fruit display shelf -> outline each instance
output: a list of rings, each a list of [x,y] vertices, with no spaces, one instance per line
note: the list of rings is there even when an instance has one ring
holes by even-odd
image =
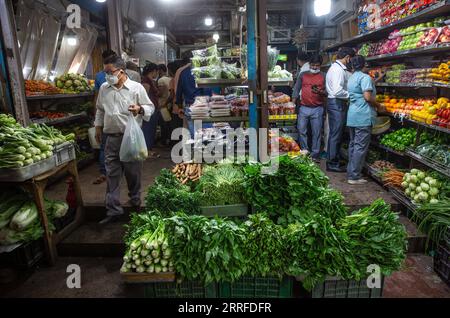
[[[400,152],[392,149],[380,144],[380,143],[373,141],[371,141],[370,145],[378,148],[387,152],[395,154],[399,156],[405,157],[405,153],[404,152]]]
[[[450,43],[443,43],[439,44],[434,44],[429,46],[408,50],[398,51],[394,53],[367,57],[366,61],[370,62],[374,62],[390,60],[395,60],[399,58],[411,57],[425,55],[430,55],[437,54],[446,53],[450,52]]]
[[[440,127],[435,125],[432,125],[421,122],[416,121],[406,117],[400,117],[392,113],[384,112],[379,114],[389,116],[402,122],[407,122],[417,125],[415,126],[420,126],[426,128],[450,134],[450,129],[444,127]]]
[[[450,84],[434,83],[377,83],[376,86],[379,87],[394,87],[403,88],[401,87],[410,88],[418,88],[416,89],[423,88],[434,88],[432,87],[441,88],[450,88]]]
[[[41,124],[43,123],[49,125],[57,125],[59,124],[78,120],[82,118],[86,118],[88,116],[86,112],[83,112],[79,114],[70,115],[66,117],[55,119],[41,118],[43,119],[35,119],[31,121],[34,123]]]
[[[397,29],[409,26],[411,24],[421,23],[436,17],[447,14],[450,10],[450,0],[444,0],[428,8],[418,12],[410,15],[403,19],[399,20],[387,25],[380,27],[373,31],[368,32],[357,36],[336,44],[334,44],[326,48],[325,51],[329,52],[333,52],[337,51],[340,47],[347,46],[353,46],[365,42],[383,39],[391,32]]]
[[[410,149],[406,150],[406,155],[418,162],[450,178],[450,168],[444,165],[433,160],[423,156],[417,153]]]
[[[411,200],[401,191],[396,188],[390,187],[389,186],[389,191],[398,201],[412,212],[414,212],[417,210],[417,206],[411,202]]]
[[[45,95],[27,96],[26,98],[28,101],[43,100],[66,99],[73,98],[79,98],[92,97],[94,96],[94,92],[85,92],[87,93],[71,94],[61,94],[49,95]]]

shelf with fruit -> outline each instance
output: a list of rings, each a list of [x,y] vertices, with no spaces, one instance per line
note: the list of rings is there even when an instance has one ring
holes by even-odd
[[[385,67],[384,69],[386,73],[385,79],[385,83],[377,83],[378,86],[387,87],[419,87],[417,88],[426,87],[450,87],[450,59],[449,61],[441,63],[434,68],[413,68],[407,69],[405,64],[396,64],[389,68]],[[369,72],[374,75],[382,69],[379,68],[374,68]]]
[[[84,75],[74,74],[67,74],[55,79],[54,83],[36,80],[25,80],[25,87],[26,95],[28,100],[55,99],[60,98],[90,96],[93,94],[94,86],[94,81],[86,79]]]
[[[435,103],[435,99],[431,98],[418,98],[420,99],[412,98],[408,98],[402,97],[387,93],[383,94],[377,94],[377,100],[386,110],[386,112],[394,114],[401,114],[409,116],[414,112],[423,110],[425,106],[429,107]]]
[[[423,22],[429,21],[438,16],[448,13],[450,9],[450,0],[445,0],[441,1],[433,0],[411,1],[413,0],[391,0],[384,2],[381,6],[376,8],[376,10],[381,9],[378,16],[378,11],[364,13],[364,8],[370,9],[370,6],[362,7],[358,10],[360,18],[358,22],[359,35],[344,41],[329,46],[326,50],[327,52],[337,51],[340,47],[356,45],[362,42],[377,40],[382,38],[390,32],[396,29],[408,26],[412,23]]]
[[[444,51],[449,48],[448,43],[450,43],[450,27],[442,25],[445,18],[441,17],[436,19],[431,22],[423,23],[408,27],[409,28],[394,31],[390,33],[388,37],[377,42],[371,43],[364,43],[359,49],[358,54],[365,56],[369,62],[380,59],[387,59],[393,57],[404,55],[410,55],[426,53]]]

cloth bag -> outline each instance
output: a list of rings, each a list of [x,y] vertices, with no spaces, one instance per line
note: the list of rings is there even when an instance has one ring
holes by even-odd
[[[135,117],[130,113],[127,125],[125,131],[120,150],[120,162],[129,162],[144,161],[147,159],[148,155],[147,145],[146,144],[144,134]]]

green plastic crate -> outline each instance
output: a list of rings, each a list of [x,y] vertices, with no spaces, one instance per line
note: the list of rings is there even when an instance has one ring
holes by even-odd
[[[209,217],[219,216],[220,217],[246,217],[248,214],[248,205],[246,204],[234,204],[236,205],[214,206],[206,206],[200,207],[200,209],[202,213],[202,215]]]
[[[381,298],[384,284],[384,277],[382,277],[381,288],[368,288],[366,280],[357,281],[351,280],[343,280],[331,278],[324,281],[323,283],[316,285],[312,292],[312,298]]]
[[[276,277],[244,277],[233,283],[219,283],[219,297],[222,298],[291,298],[293,291],[293,278],[285,276],[282,280]]]
[[[206,286],[201,282],[197,282],[185,281],[181,283],[174,282],[162,283],[154,283],[146,284],[145,289],[145,297],[148,298],[217,298],[217,288],[216,284],[210,284]]]

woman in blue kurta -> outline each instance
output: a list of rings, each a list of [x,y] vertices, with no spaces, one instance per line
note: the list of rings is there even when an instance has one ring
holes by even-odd
[[[349,78],[348,85],[349,98],[350,104],[347,119],[347,125],[350,130],[349,161],[347,169],[348,183],[353,185],[357,185],[367,183],[367,180],[361,179],[361,173],[369,147],[370,143],[372,127],[374,125],[377,114],[376,109],[380,107],[380,104],[376,102],[376,92],[375,85],[371,77],[363,72],[365,65],[365,58],[359,55],[352,58],[352,64],[354,71],[353,75]]]

